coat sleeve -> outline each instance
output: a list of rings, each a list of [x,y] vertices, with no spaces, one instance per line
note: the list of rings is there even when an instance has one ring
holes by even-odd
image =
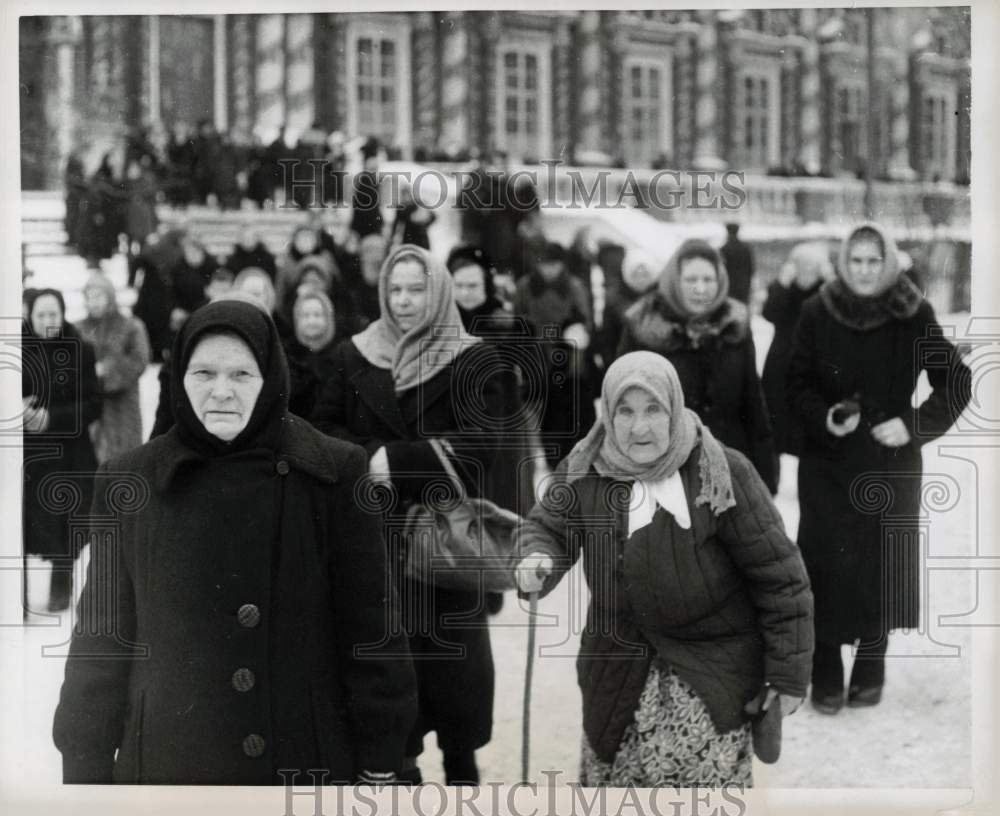
[[[923,327],[919,339],[914,348],[915,355],[914,366],[925,371],[932,389],[931,393],[921,405],[902,417],[909,433],[918,444],[922,445],[943,435],[952,425],[971,400],[971,371],[961,358],[957,350],[943,334],[930,304],[925,301],[919,313]]]
[[[68,784],[111,783],[115,755],[123,732],[132,661],[143,657],[142,648],[135,646],[135,599],[133,585],[124,554],[126,544],[120,537],[93,534],[90,542],[91,552],[86,581],[79,603],[62,687],[53,722],[53,740],[63,759],[63,782]],[[92,507],[92,517],[98,518],[110,514],[102,490],[96,490]],[[101,465],[97,484],[107,484],[107,465]]]
[[[791,290],[776,281],[770,284],[766,300],[762,308],[762,317],[776,326],[784,320],[786,313],[790,307],[790,299]]]
[[[565,574],[573,567],[581,552],[581,537],[569,534],[569,522],[579,505],[578,494],[575,486],[567,481],[566,460],[564,459],[550,476],[542,497],[534,506],[517,529],[510,568],[514,570],[523,557],[533,554],[546,554],[553,559],[553,571],[545,580],[539,597],[545,597],[554,589]],[[519,592],[522,598],[527,596]]]
[[[370,456],[384,444],[382,440],[374,437],[360,435],[351,430],[348,414],[347,397],[350,386],[348,379],[346,345],[351,341],[345,340],[334,350],[331,374],[321,386],[309,421],[319,430],[328,435],[362,446]]]
[[[455,454],[452,463],[467,489],[475,495],[482,495],[485,487],[484,480],[491,468],[501,441],[501,432],[505,424],[515,419],[504,415],[504,366],[492,344],[485,342],[470,347],[457,357],[452,372],[452,390],[448,397],[451,402],[453,427],[443,434],[431,434],[445,441]],[[426,439],[389,441],[385,445],[393,484],[403,497],[418,500],[427,481],[445,478],[445,471],[434,449]]]
[[[145,326],[138,318],[129,320],[122,347],[116,350],[103,360],[107,368],[101,379],[104,393],[109,394],[119,393],[127,390],[137,383],[151,359],[150,344]]]
[[[751,601],[756,609],[765,649],[764,679],[782,693],[797,697],[805,696],[809,684],[814,643],[813,618],[813,598],[807,573],[798,548],[787,536],[782,520],[761,479],[745,457],[734,451],[727,451],[736,505],[719,516],[717,534],[744,577]]]
[[[353,447],[346,461],[337,487],[335,540],[330,542],[335,554],[330,568],[337,619],[346,637],[341,639],[340,663],[358,771],[396,771],[401,767],[406,739],[416,716],[416,681],[407,641],[399,620],[399,602],[389,569],[380,513],[357,500],[360,483],[367,473],[367,457],[361,448]]]
[[[744,345],[744,371],[741,414],[741,419],[745,424],[753,463],[772,495],[777,493],[777,479],[776,454],[772,429],[761,382],[756,368],[756,351],[752,338],[748,335]]]
[[[819,389],[817,381],[820,362],[818,357],[816,335],[818,309],[821,305],[818,296],[814,295],[804,304],[794,337],[791,356],[786,376],[787,404],[791,413],[800,419],[804,433],[813,441],[823,447],[829,446],[833,438],[826,429],[826,417],[829,407]]]

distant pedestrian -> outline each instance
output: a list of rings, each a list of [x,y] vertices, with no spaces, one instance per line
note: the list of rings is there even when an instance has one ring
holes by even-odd
[[[720,250],[730,282],[729,297],[749,306],[753,287],[753,280],[755,269],[753,252],[750,246],[739,238],[739,224],[733,223],[726,223],[727,239]]]

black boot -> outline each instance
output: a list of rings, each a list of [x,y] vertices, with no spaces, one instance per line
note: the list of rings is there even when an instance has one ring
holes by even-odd
[[[885,675],[885,658],[888,642],[888,636],[884,635],[879,639],[861,643],[857,650],[850,677],[847,706],[852,707],[867,707],[876,705],[880,702]]]
[[[50,581],[50,590],[48,608],[48,612],[57,612],[66,610],[70,604],[72,593],[72,570],[61,569],[53,565]]]
[[[463,751],[454,751],[444,750],[444,768],[447,785],[479,785],[480,780],[478,768],[475,761],[475,750]]]
[[[829,715],[836,715],[844,705],[844,673],[839,643],[827,643],[817,640],[813,660],[811,702],[814,708],[821,713]]]

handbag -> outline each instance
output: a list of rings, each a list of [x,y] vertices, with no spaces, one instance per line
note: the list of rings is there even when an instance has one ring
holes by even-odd
[[[404,573],[409,578],[438,587],[470,591],[503,592],[514,588],[514,577],[510,565],[514,555],[514,533],[521,520],[519,516],[486,499],[469,497],[440,440],[430,439],[431,444],[459,497],[457,503],[451,499],[445,507],[424,502],[412,505],[408,511],[403,534],[407,550]]]
[[[771,764],[777,762],[780,756],[782,733],[781,697],[772,688],[769,683],[765,683],[759,694],[744,707],[745,712],[750,715],[752,739],[754,753],[761,762]]]

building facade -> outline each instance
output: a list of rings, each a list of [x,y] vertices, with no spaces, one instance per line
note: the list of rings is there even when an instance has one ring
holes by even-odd
[[[970,10],[952,8],[657,11],[463,11],[239,15],[28,17],[20,19],[22,188],[58,187],[71,148],[119,138],[132,125],[169,130],[178,122],[210,121],[240,142],[270,141],[284,124],[289,141],[315,124],[327,131],[377,136],[402,157],[436,161],[465,158],[474,150],[500,149],[524,163],[547,159],[633,167],[736,168],[751,174],[858,176],[870,160],[876,179],[968,183],[970,131]],[[868,13],[872,14],[874,48],[868,41]],[[874,60],[874,83],[868,83],[868,59]]]

